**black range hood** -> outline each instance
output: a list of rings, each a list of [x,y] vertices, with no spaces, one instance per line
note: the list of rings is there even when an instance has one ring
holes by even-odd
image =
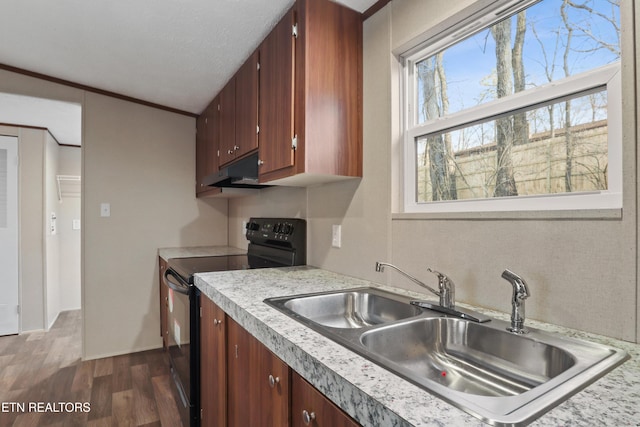
[[[207,176],[203,179],[203,183],[208,186],[226,188],[241,188],[258,189],[268,187],[268,185],[262,185],[258,183],[258,154],[256,153],[231,164],[215,173]]]

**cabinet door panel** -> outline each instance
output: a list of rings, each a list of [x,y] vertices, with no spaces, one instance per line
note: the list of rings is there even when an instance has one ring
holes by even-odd
[[[269,351],[266,347],[234,321],[228,317],[228,427],[260,426],[265,427],[289,427],[290,382],[289,367]],[[269,381],[271,375],[274,381]]]
[[[251,382],[250,368],[249,339],[249,335],[243,328],[230,318],[227,318],[227,335],[228,389],[228,427],[244,427],[250,425],[250,408],[255,407],[257,403],[251,391],[254,385]]]
[[[260,48],[260,64],[259,117],[260,132],[259,137],[261,166],[260,171],[261,175],[294,165],[294,151],[292,147],[294,103],[294,38],[292,34],[292,28],[294,21],[294,11],[290,10],[263,42]]]
[[[235,156],[240,157],[258,148],[258,135],[257,131],[258,121],[258,51],[256,50],[236,73],[236,99],[235,112],[236,128],[235,143],[237,148],[235,151]]]
[[[225,86],[219,94],[219,133],[220,155],[219,161],[221,166],[229,162],[235,158],[235,146],[236,132],[235,128],[236,124],[235,119],[235,93],[236,81],[234,76]]]
[[[203,184],[203,179],[207,176],[218,171],[218,128],[218,98],[216,98],[203,112],[196,120],[197,133],[196,134],[196,193],[201,193],[212,190]]]
[[[210,175],[210,174],[218,171],[219,167],[218,151],[219,149],[219,124],[220,126],[218,106],[219,100],[217,96],[208,107],[207,110],[207,118],[208,122],[207,129],[207,156],[206,175]]]
[[[206,164],[208,155],[207,150],[207,145],[206,140],[207,130],[206,109],[196,120],[196,193],[206,190],[202,182],[206,172]]]
[[[305,427],[309,426],[318,427],[357,427],[360,425],[351,418],[316,389],[304,380],[301,376],[294,372],[292,375],[292,402],[291,406],[292,420],[292,427]]]
[[[263,345],[254,338],[255,354],[255,359],[260,366],[255,381],[259,389],[259,410],[252,414],[253,425],[258,425],[266,427],[285,427],[289,426],[290,402],[290,368]]]
[[[201,325],[201,404],[202,414],[201,427],[217,427],[226,425],[226,389],[227,385],[226,376],[226,336],[225,329],[226,321],[224,312],[208,298],[202,296],[201,301],[202,310]]]

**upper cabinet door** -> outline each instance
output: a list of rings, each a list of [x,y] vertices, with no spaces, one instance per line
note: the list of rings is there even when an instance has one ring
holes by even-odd
[[[196,120],[196,194],[206,190],[206,188],[202,182],[206,172],[208,160],[208,146],[206,138],[207,134],[207,122],[206,109]]]
[[[295,20],[294,9],[291,9],[263,42],[260,48],[259,124],[260,157],[261,165],[259,171],[261,176],[293,165],[295,152],[292,146],[292,141],[294,134],[294,89],[295,39],[292,33]]]
[[[197,131],[196,138],[196,193],[200,195],[212,192],[212,188],[204,185],[203,179],[209,175],[218,171],[218,150],[219,146],[218,139],[219,124],[218,115],[218,98],[215,98],[196,120]]]
[[[236,95],[235,110],[236,131],[235,148],[235,156],[240,157],[258,148],[258,89],[259,81],[258,62],[259,52],[255,51],[248,59],[238,71],[236,75],[235,91]]]
[[[235,159],[235,153],[237,149],[236,140],[236,112],[235,108],[236,102],[236,77],[234,76],[225,86],[219,94],[219,123],[220,121],[219,136],[220,151],[219,164],[221,166]]]

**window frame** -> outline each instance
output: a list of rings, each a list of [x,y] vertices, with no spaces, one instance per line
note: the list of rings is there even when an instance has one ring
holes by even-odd
[[[476,17],[481,12],[475,11],[471,25],[468,18],[457,18],[457,24],[448,23],[448,28],[405,50],[404,54],[399,54],[401,68],[403,129],[402,188],[403,213],[459,213],[488,212],[605,210],[622,208],[622,115],[621,66],[619,62],[601,67],[502,98],[456,112],[444,117],[418,124],[417,92],[415,75],[416,63],[462,40],[472,34],[483,30],[499,21],[504,14],[495,12],[495,3],[493,9],[482,12],[482,17],[493,16],[493,20]],[[416,139],[429,134],[441,133],[492,120],[500,116],[557,102],[598,90],[607,90],[608,154],[608,190],[597,191],[534,195],[479,199],[466,199],[417,203],[417,191]],[[518,3],[518,11],[532,6],[537,0],[525,2],[497,2],[502,9],[512,14],[513,3]]]

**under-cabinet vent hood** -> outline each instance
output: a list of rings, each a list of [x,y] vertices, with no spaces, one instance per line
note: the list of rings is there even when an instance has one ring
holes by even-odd
[[[203,183],[208,186],[214,187],[231,188],[241,188],[258,189],[268,187],[267,185],[262,185],[258,183],[258,155],[257,153],[233,163],[226,167],[204,178]]]

